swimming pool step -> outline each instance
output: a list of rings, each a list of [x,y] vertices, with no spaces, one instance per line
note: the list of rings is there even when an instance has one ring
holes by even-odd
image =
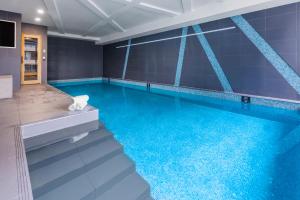
[[[72,199],[91,200],[95,198],[111,188],[117,183],[135,171],[134,163],[124,155],[121,154],[114,157],[108,161],[98,166],[91,170],[76,177],[70,181],[51,190],[36,198],[40,200],[55,199]],[[81,190],[80,183],[81,181],[88,185],[86,188],[81,191],[76,191],[78,197],[74,197],[74,193],[70,192],[62,194],[64,190],[65,191],[73,187],[74,190]]]
[[[105,141],[106,140],[113,137],[111,133],[105,129],[102,128],[97,130],[90,133],[89,132],[89,137],[84,138],[77,143],[72,143],[65,140],[39,149],[27,152],[27,157],[29,168],[31,170],[37,167],[37,166],[41,166],[44,164],[48,164],[52,162],[57,161],[64,158],[68,156],[68,155],[75,154],[78,152],[78,148],[83,149],[87,148]]]
[[[140,176],[136,173],[132,173],[117,184],[109,190],[102,195],[96,198],[95,200],[120,200],[118,199],[127,200],[143,200],[148,197],[150,197],[150,188],[147,182]]]
[[[82,133],[90,132],[104,127],[103,124],[97,120],[88,123],[82,124],[76,126],[70,127],[52,132],[47,134],[43,134],[38,136],[25,139],[24,140],[25,147],[27,152],[30,151],[44,147],[64,140]]]
[[[62,199],[82,200],[107,199],[116,199],[115,193],[121,194],[123,200],[143,200],[150,197],[150,188],[143,178],[138,175],[135,171],[135,165],[133,161],[124,154],[122,145],[116,141],[111,133],[104,128],[92,132],[86,137],[75,143],[70,143],[69,139],[32,151],[26,153],[29,161],[30,176],[32,185],[34,198],[39,200]]]
[[[68,182],[72,181],[74,178],[86,173],[88,171],[104,163],[113,157],[121,153],[122,153],[122,146],[113,139],[109,139],[104,142],[98,144],[81,152],[77,152],[77,154],[68,155],[64,159],[60,159],[60,160],[30,171],[31,180],[33,187],[33,192],[35,198],[42,195],[50,190],[52,190]],[[84,160],[81,159],[85,156]]]
[[[149,197],[147,197],[143,200],[154,200],[151,196]]]
[[[86,174],[93,186],[94,186],[95,190],[90,193],[83,198],[81,199],[84,200],[95,199],[95,198],[100,196],[115,185],[121,181],[129,175],[135,172],[135,166],[133,162],[125,155],[121,154],[116,156],[102,165],[99,166],[93,169],[86,173]]]

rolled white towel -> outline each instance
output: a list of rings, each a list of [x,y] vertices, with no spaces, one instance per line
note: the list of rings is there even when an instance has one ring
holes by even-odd
[[[70,105],[69,108],[70,111],[83,110],[86,106],[89,99],[89,96],[87,95],[83,95],[79,96],[73,97],[73,104]]]

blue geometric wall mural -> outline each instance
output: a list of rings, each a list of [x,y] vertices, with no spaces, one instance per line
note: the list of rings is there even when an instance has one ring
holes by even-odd
[[[300,78],[298,75],[281,57],[259,34],[241,15],[237,16],[231,17],[232,21],[236,24],[249,39],[258,49],[275,68],[296,91],[300,94]]]
[[[131,39],[128,40],[128,45],[126,51],[125,60],[123,69],[122,78],[124,80],[126,76],[126,72],[127,68],[129,55],[131,46]]]
[[[126,54],[127,48],[115,48],[115,45],[127,45],[128,43],[128,41],[123,41],[121,42],[116,43],[113,45],[105,45],[103,48],[103,66],[109,66],[107,67],[103,67],[103,75],[112,78],[119,78],[121,79],[123,75],[124,67],[125,56]]]
[[[195,35],[196,33],[191,26],[189,27],[188,32],[189,37],[187,37],[182,69],[180,83],[180,87],[184,87],[199,88],[207,90],[222,91],[225,91],[210,61],[207,56],[207,55],[198,39]]]
[[[197,37],[208,58],[210,62],[224,89],[224,91],[228,92],[232,92],[233,91],[228,80],[225,75],[222,68],[219,63],[213,51],[204,34],[200,34],[203,32],[200,26],[201,25],[194,25],[193,28],[196,33],[198,33]]]
[[[300,47],[300,28],[294,26],[299,26],[292,23],[284,24],[276,24],[275,17],[265,17],[268,15],[280,15],[280,17],[290,17],[284,12],[296,12],[296,16],[300,16],[300,9],[297,9],[300,3],[296,3],[285,6],[233,17],[165,32],[133,39],[127,42],[128,46],[122,50],[119,49],[114,51],[112,49],[117,47],[121,43],[106,45],[110,51],[105,51],[104,60],[106,67],[110,67],[110,69],[104,72],[104,76],[125,78],[134,80],[147,81],[172,85],[179,87],[194,87],[194,88],[232,92],[254,95],[296,100],[300,100],[300,78],[296,71],[300,71],[300,62],[295,64],[294,60],[289,59],[288,62],[283,58],[289,57],[285,54],[281,55],[283,49],[286,44],[275,43],[273,48],[268,41],[271,35],[278,37],[275,31],[267,29],[267,23],[272,23],[281,28],[282,32],[280,37],[290,36],[289,29],[293,30],[297,29],[296,39]],[[121,52],[123,56],[122,66],[118,66],[114,58],[120,55]],[[300,48],[289,48],[292,54],[300,56]],[[225,29],[232,26],[234,28],[226,31],[214,32],[214,29]],[[145,44],[138,46],[129,46],[138,42],[146,42]],[[289,38],[280,38],[283,42],[289,40]],[[115,66],[106,66],[114,62]],[[272,44],[274,44],[274,39],[271,37]],[[146,43],[149,39],[154,42]],[[126,45],[123,41],[122,45]]]
[[[187,40],[186,36],[188,31],[188,27],[184,27],[183,29],[182,27],[182,34],[180,46],[179,52],[177,65],[176,69],[176,73],[174,86],[177,86],[177,88],[180,84],[182,70],[183,64],[184,56],[186,45],[186,40]]]

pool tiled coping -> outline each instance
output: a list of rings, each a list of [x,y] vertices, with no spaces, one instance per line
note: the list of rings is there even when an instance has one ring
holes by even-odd
[[[150,87],[149,90],[154,93],[168,95],[172,96],[185,97],[185,95],[189,95],[209,97],[224,100],[228,100],[238,102],[240,102],[242,96],[246,96],[251,97],[251,103],[253,104],[271,107],[280,108],[291,110],[300,110],[300,101],[296,101],[292,100],[282,99],[267,97],[253,95],[236,93],[224,92],[215,91],[207,90],[202,90],[193,88],[179,87],[154,83],[150,83]],[[113,78],[98,77],[100,78],[82,79],[61,80],[48,82],[52,85],[72,85],[94,83],[109,83],[113,85],[123,86],[134,89],[143,90],[147,90],[147,82],[142,82],[130,80],[125,80]]]
[[[28,138],[62,129],[93,121],[98,120],[98,110],[90,106],[87,107],[84,111],[74,112],[67,111],[68,105],[72,102],[71,97],[49,85],[33,85],[31,86],[24,86],[15,94],[13,99],[8,99],[0,100],[0,161],[0,190],[1,198],[8,200],[15,200],[20,199],[29,200],[33,200],[25,151],[24,138]]]

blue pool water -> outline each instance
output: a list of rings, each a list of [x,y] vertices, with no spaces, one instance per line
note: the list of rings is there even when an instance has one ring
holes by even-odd
[[[125,151],[135,162],[139,173],[150,183],[153,197],[158,200],[173,200],[177,199],[190,200],[202,199],[207,200],[274,200],[300,200],[300,118],[299,113],[257,106],[246,106],[236,102],[228,102],[206,98],[196,100],[162,95],[116,86],[97,83],[99,84],[68,85],[70,86],[57,85],[56,87],[73,96],[85,94],[90,96],[89,103],[100,109],[100,119],[110,131],[114,133],[117,140],[124,145]]]

